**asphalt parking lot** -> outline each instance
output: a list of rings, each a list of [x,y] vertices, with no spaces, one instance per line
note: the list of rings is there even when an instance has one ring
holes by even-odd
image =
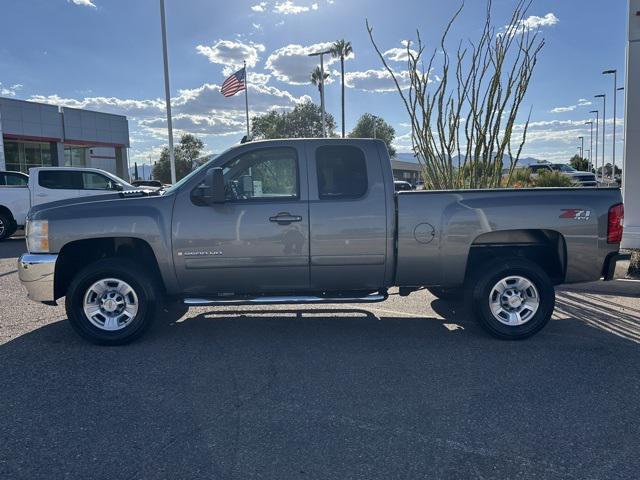
[[[569,478],[637,478],[640,465],[640,282],[623,281],[560,289],[555,319],[538,336],[523,342],[502,342],[489,337],[473,323],[460,305],[445,303],[422,292],[380,304],[309,308],[195,308],[188,311],[162,311],[151,331],[141,341],[125,347],[97,347],[81,341],[66,323],[64,309],[28,302],[16,275],[15,259],[25,244],[20,239],[0,243],[0,479],[127,479],[150,478],[266,479]]]

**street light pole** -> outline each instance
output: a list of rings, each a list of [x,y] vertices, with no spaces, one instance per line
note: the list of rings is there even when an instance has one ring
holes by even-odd
[[[595,113],[596,115],[596,122],[595,153],[594,157],[595,159],[595,163],[596,177],[597,179],[597,174],[598,152],[598,140],[599,118],[599,110],[593,110],[588,113]]]
[[[595,95],[594,98],[602,98],[603,102],[603,114],[602,137],[602,161],[601,165],[602,171],[602,176],[604,180],[605,166],[605,142],[606,120],[606,94],[601,94],[599,95]]]
[[[174,152],[171,104],[169,78],[166,26],[165,13],[165,7],[164,0],[160,0],[161,25],[163,50],[164,71],[165,97],[167,117],[169,148],[171,180],[174,185],[177,181],[176,177],[175,158]]]
[[[583,136],[579,136],[578,139],[581,140],[581,146],[579,147],[580,149],[580,155],[581,159],[584,159],[584,138]]]
[[[320,56],[320,68],[321,72],[320,79],[321,108],[321,116],[323,137],[327,137],[326,130],[325,111],[324,88],[324,63],[323,59],[325,54],[331,54],[331,50],[324,50],[326,51],[317,52],[309,54],[309,56]]]
[[[615,155],[616,151],[616,122],[617,100],[617,71],[618,70],[614,69],[603,71],[603,74],[607,75],[612,74],[614,75],[613,98],[613,139],[612,162],[612,170],[615,179],[615,169],[616,159]]]
[[[589,121],[584,123],[586,124],[584,125],[590,125],[590,140],[589,159],[589,163],[588,167],[590,172],[592,169],[592,161],[593,141],[593,121]]]

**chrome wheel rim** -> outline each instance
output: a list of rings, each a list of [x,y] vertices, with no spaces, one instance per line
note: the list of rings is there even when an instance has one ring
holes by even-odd
[[[0,217],[0,237],[2,237],[4,235],[5,231],[5,226],[4,222]]]
[[[137,294],[129,284],[119,279],[107,278],[96,282],[89,287],[84,295],[83,306],[84,313],[92,325],[102,330],[109,331],[118,331],[128,326],[133,320],[138,312],[139,304]]]
[[[538,290],[530,280],[521,276],[508,276],[497,282],[492,289],[489,296],[489,306],[494,318],[504,325],[511,326],[517,326],[525,324],[533,318],[538,310],[540,301]]]

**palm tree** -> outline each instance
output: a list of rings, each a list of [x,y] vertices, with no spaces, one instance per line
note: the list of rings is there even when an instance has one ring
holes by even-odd
[[[344,39],[334,42],[331,48],[331,53],[334,58],[340,57],[341,69],[341,91],[342,123],[342,138],[345,138],[345,84],[344,63],[345,57],[348,57],[353,51],[351,42],[345,41]]]
[[[320,80],[323,74],[320,67],[316,66],[314,70],[313,69],[310,75],[310,80],[313,85],[318,86],[318,90],[321,91],[323,85],[325,80],[329,77],[329,73],[325,71],[324,74],[323,81]]]

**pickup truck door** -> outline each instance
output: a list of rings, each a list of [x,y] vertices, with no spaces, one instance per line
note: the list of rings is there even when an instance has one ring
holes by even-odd
[[[387,223],[387,195],[380,156],[374,142],[365,142],[346,145],[331,142],[321,145],[314,143],[308,143],[309,173],[310,247],[310,280],[312,290],[334,291],[376,289],[385,286],[385,272],[388,262],[388,240],[393,234]],[[389,178],[389,188],[394,189]]]
[[[193,193],[196,188],[183,188],[179,193],[175,203],[172,226],[174,262],[177,276],[183,291],[188,295],[270,293],[288,293],[307,290],[309,286],[309,220],[307,186],[307,172],[304,149],[297,146],[256,148],[249,145],[233,152],[233,157],[223,159],[218,165],[223,168],[225,179],[225,203],[209,205],[199,204]]]

